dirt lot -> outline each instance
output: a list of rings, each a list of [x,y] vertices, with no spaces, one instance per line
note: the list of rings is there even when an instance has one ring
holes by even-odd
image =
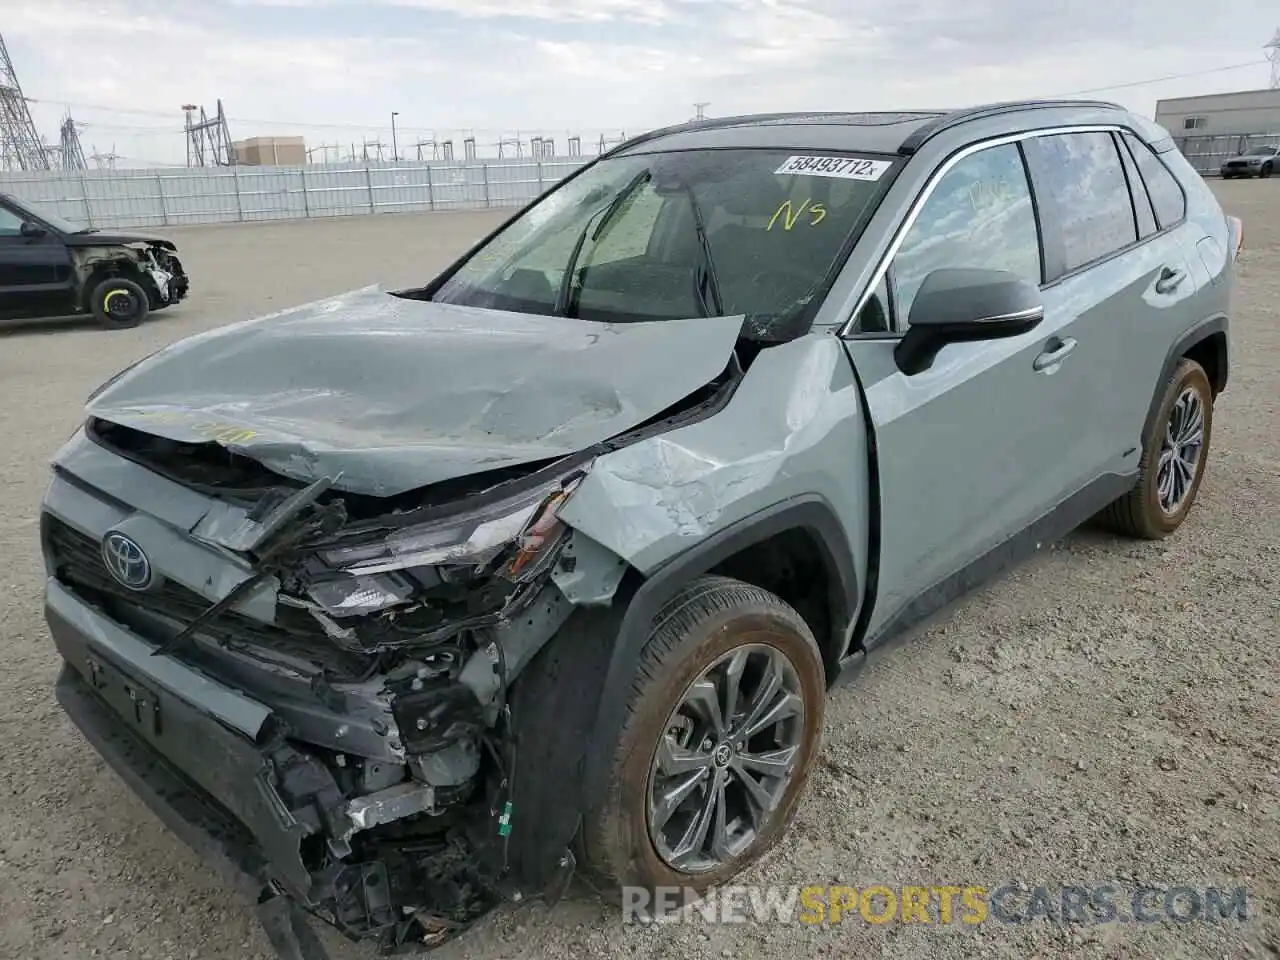
[[[1161,544],[1136,544],[1081,532],[1013,575],[957,605],[941,623],[878,657],[830,706],[824,759],[787,841],[745,882],[783,884],[1097,884],[1250,888],[1250,922],[1093,925],[871,925],[854,918],[830,929],[756,924],[629,927],[589,898],[498,915],[437,957],[769,957],[835,956],[1068,958],[1280,956],[1280,312],[1280,181],[1219,184],[1226,207],[1248,223],[1236,312],[1231,385],[1217,407],[1211,464],[1198,507],[1180,534]],[[0,626],[6,662],[0,678],[0,957],[263,958],[268,946],[253,917],[114,777],[56,708],[51,689],[58,663],[43,623],[36,517],[49,457],[77,425],[82,398],[103,378],[163,343],[217,325],[374,281],[403,285],[428,276],[498,216],[460,213],[174,231],[195,279],[192,301],[130,332],[103,332],[88,326],[51,325],[0,330],[0,379],[7,393],[0,414],[0,547],[5,558]],[[336,959],[370,954],[332,939]]]

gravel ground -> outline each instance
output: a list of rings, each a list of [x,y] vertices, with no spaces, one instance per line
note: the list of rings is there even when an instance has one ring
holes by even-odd
[[[1217,406],[1211,465],[1197,507],[1180,533],[1160,544],[1131,543],[1084,531],[951,609],[940,622],[878,657],[829,704],[825,754],[790,835],[744,882],[778,884],[1085,884],[1249,887],[1248,923],[872,925],[854,918],[832,927],[752,923],[628,926],[588,897],[501,913],[435,955],[441,960],[589,956],[753,957],[878,956],[913,958],[1280,957],[1280,417],[1280,182],[1216,184],[1227,208],[1247,221],[1230,387]],[[501,217],[489,212],[173,230],[195,279],[192,300],[132,331],[108,332],[72,323],[0,330],[0,375],[8,400],[1,410],[0,548],[6,558],[0,624],[7,660],[0,682],[0,957],[269,958],[254,916],[118,782],[59,711],[50,691],[59,664],[42,620],[36,517],[49,457],[77,425],[83,396],[107,375],[165,342],[217,325],[378,280],[394,285],[425,278]],[[372,954],[329,936],[335,959]]]

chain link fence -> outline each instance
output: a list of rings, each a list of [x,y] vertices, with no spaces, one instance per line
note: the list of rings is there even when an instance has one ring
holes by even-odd
[[[1272,134],[1234,134],[1175,136],[1174,140],[1180,150],[1193,167],[1203,175],[1219,176],[1221,164],[1226,160],[1240,155],[1250,148],[1258,146],[1280,146],[1280,133]]]
[[[386,163],[292,167],[239,166],[235,167],[151,170],[98,170],[73,173],[0,173],[0,190],[39,204],[80,226],[104,229],[294,219],[397,212],[522,206],[588,161],[577,157],[564,159],[476,161],[432,163]]]

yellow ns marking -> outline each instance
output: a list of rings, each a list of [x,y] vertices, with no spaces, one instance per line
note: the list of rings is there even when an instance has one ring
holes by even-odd
[[[782,231],[791,231],[807,212],[808,218],[807,222],[810,227],[816,226],[824,220],[828,212],[823,204],[813,202],[809,199],[805,199],[796,208],[791,200],[784,201],[773,214],[766,228],[767,232],[773,229],[781,217]]]

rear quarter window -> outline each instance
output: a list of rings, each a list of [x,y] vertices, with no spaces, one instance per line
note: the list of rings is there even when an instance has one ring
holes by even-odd
[[[1132,134],[1125,134],[1124,138],[1137,165],[1151,200],[1158,223],[1163,230],[1182,220],[1186,214],[1186,198],[1180,184],[1158,156],[1144,143]]]

